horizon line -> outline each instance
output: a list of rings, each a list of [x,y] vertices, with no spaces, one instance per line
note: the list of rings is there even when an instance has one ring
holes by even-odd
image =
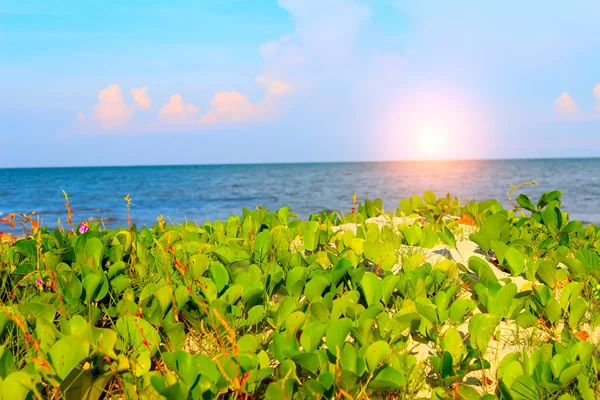
[[[425,163],[448,162],[498,161],[532,161],[555,160],[589,160],[600,159],[600,156],[586,156],[584,157],[523,157],[501,158],[477,158],[455,159],[414,159],[392,160],[376,160],[354,161],[301,161],[279,162],[253,162],[231,163],[182,164],[126,164],[104,165],[48,166],[5,167],[0,165],[0,170],[50,169],[72,169],[95,168],[138,168],[161,167],[180,167],[213,166],[250,166],[273,165],[289,165],[298,164],[302,165],[321,164],[364,164],[387,163]]]

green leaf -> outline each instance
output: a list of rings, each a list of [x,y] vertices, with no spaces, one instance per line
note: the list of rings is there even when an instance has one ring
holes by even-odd
[[[401,279],[400,276],[394,275],[389,275],[384,278],[382,282],[382,299],[384,304],[387,304],[390,300],[397,286]]]
[[[170,286],[163,286],[157,290],[154,294],[155,299],[157,300],[160,305],[163,314],[167,312],[172,304],[173,295]]]
[[[342,368],[351,371],[355,373],[357,372],[357,365],[358,353],[355,346],[350,343],[346,343],[343,348],[340,359],[340,364]]]
[[[497,278],[491,268],[489,264],[484,260],[477,256],[471,256],[468,261],[468,267],[478,275],[478,282],[480,282],[487,287],[490,282],[498,282]]]
[[[517,377],[523,374],[523,368],[520,362],[517,360],[518,354],[514,353],[510,353],[502,359],[498,367],[497,374],[498,380],[501,380],[504,385],[508,388],[510,388]]]
[[[570,305],[575,299],[579,298],[579,296],[584,287],[584,282],[571,282],[564,287],[560,296],[560,303],[563,310],[568,310]]]
[[[556,201],[559,206],[560,204],[560,198],[563,194],[559,191],[554,191],[550,192],[547,192],[542,195],[538,201],[537,205],[538,209],[541,209],[553,201]]]
[[[456,241],[455,237],[451,231],[445,226],[444,225],[443,231],[437,233],[439,238],[446,244],[452,248],[456,248]]]
[[[549,204],[546,207],[542,212],[542,218],[545,226],[549,229],[551,233],[555,234],[559,231],[562,226],[562,214],[558,206],[558,202],[554,201]]]
[[[499,289],[494,295],[490,294],[487,306],[488,312],[492,314],[496,314],[503,318],[507,318],[509,313],[512,302],[515,296],[518,291],[517,285],[511,282],[506,284]]]
[[[492,335],[496,328],[501,318],[498,314],[485,314],[476,314],[469,320],[468,331],[471,337],[471,346],[481,353],[485,353],[486,350]]]
[[[583,225],[581,221],[572,221],[568,223],[562,228],[561,233],[567,233],[575,231],[583,228]]]
[[[6,348],[6,345],[2,345],[0,348],[0,381],[5,378],[9,375],[17,370],[11,350]],[[1,382],[0,385],[1,387]]]
[[[210,270],[211,276],[218,292],[220,293],[223,289],[229,282],[229,275],[226,268],[220,263],[215,262],[210,265]]]
[[[457,324],[461,323],[466,315],[474,310],[476,306],[476,304],[473,300],[469,299],[458,299],[451,304],[449,312],[450,317],[451,321]]]
[[[524,195],[525,194],[520,194],[516,199],[517,203],[523,208],[529,211],[533,212],[537,211],[535,206],[531,201],[528,196]]]
[[[566,355],[562,354],[557,354],[550,360],[549,364],[552,374],[555,378],[558,378],[560,374],[563,370],[568,364],[569,360]]]
[[[329,351],[334,355],[340,354],[346,339],[352,327],[352,320],[348,318],[341,318],[331,323],[326,332],[326,344]]]
[[[150,380],[153,388],[168,400],[172,400],[185,399],[189,394],[189,390],[182,381],[175,381],[175,383],[167,387],[165,381],[163,377],[159,375],[153,375]]]
[[[304,267],[295,267],[289,271],[287,276],[286,283],[286,287],[288,294],[294,297],[299,298],[304,290],[306,280],[308,277],[307,269]]]
[[[365,298],[368,307],[380,301],[383,292],[381,279],[374,274],[370,272],[366,272],[363,276],[361,280],[361,284]]]
[[[582,249],[577,253],[576,257],[585,267],[587,271],[591,271],[595,269],[600,267],[600,257],[597,253],[592,251],[588,249]]]
[[[223,293],[222,298],[228,305],[232,305],[236,303],[237,301],[243,297],[244,291],[244,286],[240,284],[233,284]]]
[[[513,399],[518,400],[537,400],[541,397],[538,392],[536,382],[530,377],[526,375],[521,375],[514,381],[509,391]]]
[[[406,386],[406,377],[404,373],[390,366],[386,366],[379,371],[369,385],[369,389],[376,390],[388,390],[399,389]]]
[[[190,258],[190,271],[191,277],[195,280],[200,279],[203,275],[209,268],[209,261],[208,257],[204,254],[193,254]]]
[[[557,278],[557,261],[548,260],[541,263],[538,267],[536,272],[538,277],[543,283],[547,284],[550,288],[554,288],[556,286]]]
[[[50,322],[54,321],[57,311],[55,307],[49,304],[45,304],[31,301],[22,303],[18,306],[20,312],[28,319],[33,319],[42,318]]]
[[[92,237],[87,240],[85,246],[85,254],[86,258],[88,257],[92,257],[94,262],[93,267],[100,269],[102,268],[102,264],[104,249],[104,244],[99,238]]]
[[[314,221],[309,221],[299,225],[298,229],[302,235],[305,250],[314,251],[317,247],[319,240],[319,234],[318,236],[319,227],[318,222]]]
[[[217,288],[215,284],[212,279],[208,278],[200,277],[197,283],[200,288],[202,293],[209,303],[217,299],[218,291],[217,293]]]
[[[370,260],[384,270],[387,271],[391,270],[395,264],[397,260],[396,254],[394,252],[391,248],[378,243],[374,243],[369,241],[365,241],[363,246],[365,258]]]
[[[425,191],[423,196],[423,200],[424,200],[426,204],[431,205],[435,205],[436,203],[436,198],[435,194],[431,191]]]
[[[525,267],[523,254],[520,251],[513,247],[508,247],[508,248],[505,254],[506,259],[512,276],[516,276],[520,275],[523,271]]]
[[[300,340],[301,345],[302,345],[305,352],[309,353],[313,352],[319,348],[323,338],[324,337],[329,326],[329,323],[316,322],[307,326],[303,331]]]
[[[189,301],[190,295],[186,287],[184,286],[179,286],[175,291],[175,297],[177,308],[180,310],[182,310],[185,304]]]
[[[115,359],[117,357],[114,351],[115,346],[117,341],[117,336],[116,332],[110,329],[102,328],[91,327],[88,332],[88,338],[91,344],[95,350],[102,354],[107,354]]]
[[[563,257],[559,260],[568,267],[570,276],[574,279],[582,279],[587,272],[586,268],[580,260],[576,258],[571,258]]]
[[[591,385],[590,385],[588,377],[583,374],[577,375],[577,387],[580,392],[582,396],[583,400],[595,400],[596,398],[595,392]]]
[[[167,329],[164,330],[168,338],[168,345],[171,350],[177,350],[182,349],[185,343],[186,336],[185,325],[183,322],[179,322],[172,325]]]
[[[492,241],[498,240],[502,231],[507,224],[507,218],[501,214],[493,214],[484,220],[481,226],[479,233],[474,233],[469,236],[470,240],[476,243],[486,252],[490,250]]]
[[[251,308],[248,312],[247,323],[249,325],[254,325],[258,323],[263,319],[266,317],[266,311],[263,305],[256,305]]]
[[[321,296],[323,292],[327,287],[331,285],[331,281],[324,276],[316,276],[308,282],[304,288],[304,293],[309,302],[312,302],[313,299],[318,296]]]
[[[516,322],[518,326],[525,329],[529,328],[533,326],[537,323],[537,319],[531,312],[527,311],[526,311],[519,314],[516,319]]]
[[[133,374],[137,377],[141,377],[149,372],[152,365],[152,361],[148,352],[142,352],[136,357],[132,358],[133,362],[131,365]]]
[[[421,241],[422,233],[421,229],[418,225],[414,224],[410,226],[404,226],[400,228],[401,231],[406,241],[409,246],[416,246]],[[436,241],[437,243],[437,238]]]
[[[90,273],[83,279],[82,286],[84,287],[86,294],[86,300],[88,304],[95,298],[95,294],[102,281],[100,277],[94,273]]]
[[[66,338],[58,340],[50,349],[49,353],[50,357],[50,361],[60,379],[64,380],[75,367],[81,362],[89,356],[89,350],[90,344],[87,338],[80,337],[75,339],[71,338]]]
[[[288,338],[295,337],[296,332],[301,329],[304,324],[306,317],[304,313],[300,311],[296,311],[288,315],[285,325],[286,329],[286,334]]]
[[[569,316],[568,319],[568,323],[571,329],[576,329],[581,319],[584,315],[586,311],[588,306],[586,302],[583,298],[578,298],[572,302],[570,306]]]
[[[452,364],[455,366],[459,364],[463,357],[466,353],[466,348],[464,344],[461,336],[457,329],[451,326],[444,334],[441,345],[442,349],[450,353],[452,357]]]
[[[319,370],[320,363],[319,359],[316,354],[312,353],[301,353],[292,357],[292,360],[302,367],[311,372],[315,373]]]
[[[388,343],[382,340],[370,344],[367,350],[365,356],[368,368],[370,372],[374,372],[377,367],[381,361],[387,358],[390,352],[390,348]]]
[[[157,331],[150,323],[143,319],[129,315],[124,315],[116,321],[115,328],[117,333],[127,345],[132,347],[134,351],[155,353],[161,341],[159,333]]]
[[[183,381],[189,388],[193,386],[201,371],[205,368],[202,364],[208,360],[200,356],[194,356],[183,351],[177,351],[173,354],[167,353],[161,353],[165,362]]]
[[[493,240],[495,241],[491,241],[491,247],[494,252],[497,259],[500,264],[503,264],[505,259],[506,253],[508,249],[509,248],[507,244],[501,241]]]
[[[315,379],[310,378],[303,383],[302,387],[309,399],[313,400],[317,400],[321,399],[323,394],[325,393],[327,389],[325,387],[322,383]]]
[[[561,318],[562,314],[562,312],[560,304],[553,296],[548,302],[546,305],[545,310],[545,314],[549,321],[554,324],[555,323]]]
[[[339,381],[339,386],[346,391],[351,390],[355,387],[356,383],[359,378],[359,376],[355,373],[351,371],[343,369],[340,373],[338,383]]]
[[[296,300],[292,297],[286,295],[281,302],[278,307],[274,317],[274,322],[277,328],[282,328],[289,314],[290,314],[295,310],[297,305]]]
[[[16,371],[7,376],[1,384],[1,389],[0,394],[2,399],[21,400],[27,400],[34,386],[31,378],[25,371]]]
[[[273,237],[271,232],[267,230],[266,230],[257,234],[254,242],[252,255],[253,259],[260,263],[267,261],[267,259],[273,247]]]

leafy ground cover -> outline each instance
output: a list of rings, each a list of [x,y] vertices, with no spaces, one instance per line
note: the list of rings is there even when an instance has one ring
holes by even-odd
[[[261,207],[221,221],[171,226],[161,217],[153,228],[128,227],[104,231],[98,223],[74,224],[68,196],[66,226],[52,231],[38,225],[33,216],[10,216],[2,222],[23,225],[25,237],[12,243],[1,243],[0,336],[0,394],[3,399],[87,398],[300,399],[416,398],[593,399],[599,397],[598,373],[600,309],[600,228],[571,220],[561,210],[560,191],[546,193],[536,202],[521,194],[508,210],[495,200],[463,202],[449,196],[438,198],[431,192],[400,201],[398,209],[386,214],[379,199],[356,204],[347,215],[322,213],[300,221],[287,207],[271,212]]]

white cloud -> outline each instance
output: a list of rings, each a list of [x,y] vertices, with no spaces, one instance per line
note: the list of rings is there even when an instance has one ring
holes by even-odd
[[[295,27],[294,31],[261,45],[259,50],[263,56],[263,70],[260,76],[282,81],[301,92],[310,90],[321,83],[328,84],[332,79],[339,80],[352,72],[357,61],[357,43],[361,27],[371,18],[370,8],[367,3],[339,0],[321,0],[317,1],[299,0],[278,0],[279,5],[291,14]]]
[[[576,104],[574,100],[567,92],[563,92],[554,102],[556,112],[559,116],[564,117],[571,117],[577,115],[577,108]]]
[[[280,46],[280,41],[284,41],[289,39],[289,37],[288,36],[284,36],[278,40],[274,40],[264,43],[259,46],[259,50],[261,54],[264,58],[269,58],[275,56]]]
[[[222,91],[216,93],[210,103],[217,115],[225,117],[227,120],[236,121],[240,121],[248,119],[252,115],[257,113],[257,108],[249,100],[247,96],[236,91]]]
[[[186,104],[184,102],[182,96],[178,94],[173,94],[170,98],[168,102],[160,109],[159,116],[163,119],[173,121],[178,121],[183,122],[194,116],[199,112],[199,108],[190,103]]]
[[[131,92],[134,97],[135,106],[126,103],[121,87],[117,84],[111,84],[99,91],[97,104],[92,109],[92,111],[88,116],[82,112],[77,112],[74,128],[75,131],[84,132],[103,130],[112,131],[118,130],[126,126],[131,129],[130,120],[136,108],[144,108],[146,99],[149,107],[149,99],[146,94],[147,88],[132,89]]]
[[[125,122],[130,118],[134,110],[125,103],[121,88],[118,84],[112,84],[98,93],[98,103],[93,109],[93,116],[96,122],[104,129],[114,129],[122,127]],[[78,119],[81,117],[79,114]]]
[[[598,103],[596,106],[596,109],[599,113],[600,111],[600,83],[593,88],[593,93]]]
[[[267,93],[266,98],[255,104],[250,101],[246,95],[236,91],[221,91],[214,94],[213,98],[210,102],[211,108],[208,112],[201,116],[199,123],[213,125],[219,123],[228,123],[255,122],[274,114],[275,110],[274,106]]]
[[[260,76],[256,78],[256,82],[260,84],[266,91],[266,97],[281,97],[286,95],[290,93],[293,87],[288,83],[284,81],[279,79],[275,79],[267,76]]]
[[[209,111],[200,117],[199,120],[200,124],[205,125],[214,125],[218,123],[218,118],[216,112],[213,110],[209,110]]]
[[[140,109],[145,110],[149,109],[151,105],[151,100],[147,94],[148,90],[148,86],[143,86],[139,88],[131,88],[130,92],[134,100],[135,105]]]

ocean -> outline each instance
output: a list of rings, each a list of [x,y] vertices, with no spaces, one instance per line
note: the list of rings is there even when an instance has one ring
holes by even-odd
[[[231,214],[241,214],[242,207],[253,208],[260,205],[273,210],[287,205],[302,218],[324,210],[349,212],[352,207],[352,196],[355,192],[359,199],[381,197],[386,211],[398,207],[399,199],[432,190],[439,196],[449,193],[461,199],[480,200],[495,198],[507,205],[510,185],[535,179],[539,185],[527,186],[516,193],[527,193],[534,202],[542,192],[560,189],[563,193],[563,210],[570,212],[570,219],[578,219],[586,223],[600,223],[600,159],[533,159],[529,160],[440,161],[398,162],[276,164],[119,167],[0,169],[0,218],[10,213],[30,213],[35,210],[44,225],[56,227],[58,217],[65,223],[66,212],[61,191],[66,189],[71,200],[75,223],[88,220],[102,220],[106,227],[126,226],[126,203],[123,197],[130,193],[132,201],[132,220],[139,226],[151,226],[161,214],[175,222],[225,219]],[[0,225],[0,230],[11,231],[4,225]]]

